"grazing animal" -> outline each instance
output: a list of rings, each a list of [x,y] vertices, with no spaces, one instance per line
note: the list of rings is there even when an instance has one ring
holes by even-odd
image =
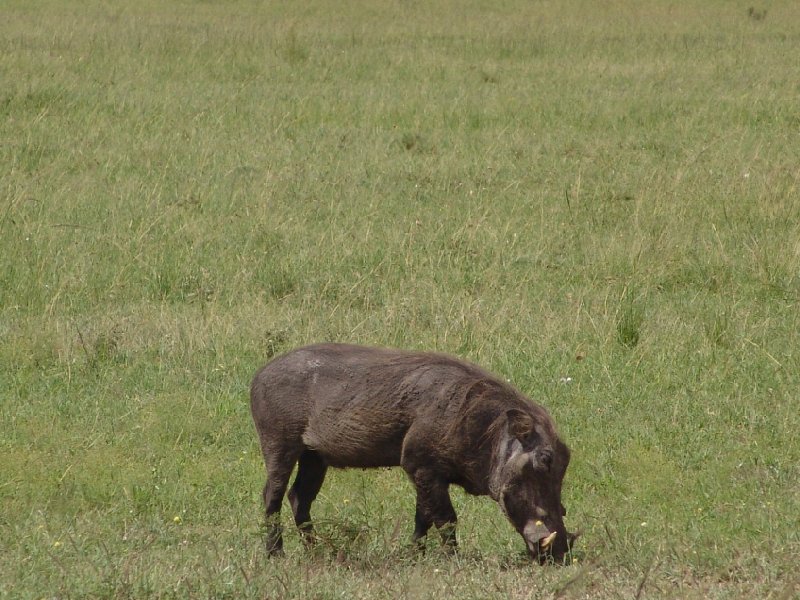
[[[447,355],[336,344],[319,344],[296,349],[271,361],[255,374],[251,387],[251,411],[260,441],[268,477],[263,493],[267,518],[266,547],[270,555],[283,554],[279,512],[294,466],[299,462],[298,472],[288,494],[295,521],[307,542],[313,541],[310,508],[321,487],[328,467],[370,467],[401,466],[414,484],[417,495],[413,540],[419,542],[435,524],[447,545],[454,547],[456,515],[448,493],[449,484],[459,485],[472,495],[487,495],[494,499],[524,540],[529,554],[541,561],[562,559],[575,536],[567,533],[562,519],[566,513],[561,501],[562,482],[571,456],[568,448],[559,438],[549,414],[507,383],[477,366]]]

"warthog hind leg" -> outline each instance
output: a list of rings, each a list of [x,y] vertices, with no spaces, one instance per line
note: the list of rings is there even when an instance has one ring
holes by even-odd
[[[310,515],[310,507],[319,492],[325,477],[327,467],[318,453],[307,448],[300,457],[297,475],[289,492],[288,497],[294,516],[295,522],[301,532],[306,543],[313,543],[313,527]]]
[[[282,527],[280,521],[280,512],[282,503],[294,465],[297,460],[297,453],[289,452],[265,452],[265,461],[268,475],[266,484],[263,492],[266,520],[266,530],[265,543],[267,552],[271,556],[280,556],[284,554],[283,550]]]

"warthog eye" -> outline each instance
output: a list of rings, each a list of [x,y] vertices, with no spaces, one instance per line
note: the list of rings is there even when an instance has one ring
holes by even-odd
[[[552,449],[548,447],[544,447],[537,450],[535,454],[538,465],[548,471],[551,467],[553,462],[553,453]]]

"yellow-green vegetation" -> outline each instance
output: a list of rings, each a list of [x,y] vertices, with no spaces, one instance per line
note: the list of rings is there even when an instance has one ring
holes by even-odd
[[[427,2],[412,0],[265,2],[4,0],[0,13],[0,597],[463,598],[639,597],[788,599],[797,593],[800,552],[800,310],[800,60],[800,4],[788,1],[582,0]],[[268,561],[261,542],[263,468],[247,406],[250,375],[271,356],[301,344],[325,340],[441,350],[472,360],[504,376],[550,410],[574,453],[564,492],[568,528],[583,530],[573,566],[544,569],[526,562],[521,540],[490,500],[455,493],[461,553],[412,552],[413,490],[400,471],[331,471],[314,510],[322,540],[314,550],[304,549],[285,509],[288,558]]]

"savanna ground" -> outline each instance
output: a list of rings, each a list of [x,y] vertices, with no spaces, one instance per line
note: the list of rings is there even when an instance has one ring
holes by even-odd
[[[800,321],[800,110],[800,4],[787,1],[491,1],[93,2],[4,0],[0,6],[0,591],[3,597],[509,598],[791,598],[798,593],[800,489]],[[268,561],[261,546],[263,468],[249,414],[247,388],[253,371],[276,353],[320,339],[446,351],[486,365],[549,408],[574,453],[564,492],[568,527],[585,531],[570,567],[541,569],[526,562],[522,542],[491,501],[454,492],[462,552],[447,558],[432,539],[424,556],[411,552],[413,489],[399,470],[331,472],[315,508],[322,541],[310,552],[287,526],[287,559]]]

